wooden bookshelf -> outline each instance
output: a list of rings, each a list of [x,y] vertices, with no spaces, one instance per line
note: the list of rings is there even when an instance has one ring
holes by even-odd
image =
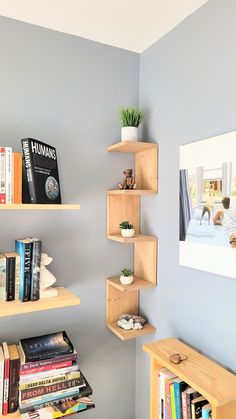
[[[80,299],[75,295],[63,287],[57,287],[58,292],[58,296],[48,298],[44,298],[34,302],[29,301],[23,303],[17,300],[17,301],[8,302],[0,303],[0,317],[14,316],[17,315],[36,312],[47,310],[62,308],[76,306],[80,305]]]
[[[120,142],[113,144],[112,145],[107,147],[107,151],[112,152],[121,152],[136,153],[148,150],[156,149],[159,147],[156,143],[136,141],[120,141]]]
[[[5,419],[3,418],[7,419],[5,418],[12,419],[20,419],[21,417],[21,415],[19,411],[17,411],[17,412],[9,414],[2,416],[4,415],[0,415],[0,419]]]
[[[78,204],[0,204],[0,210],[76,210],[80,209],[80,205]]]
[[[136,234],[134,237],[130,238],[126,238],[122,236],[119,234],[115,234],[111,235],[107,235],[108,239],[122,243],[133,243],[143,241],[152,241],[152,242],[156,241],[156,239],[155,237],[141,234]]]
[[[123,190],[109,190],[108,193],[110,195],[135,195],[140,196],[153,195],[157,193],[157,190],[138,190],[140,189],[132,190],[127,190],[121,189]]]
[[[150,356],[151,366],[150,389],[150,419],[159,419],[159,397],[158,392],[159,372],[162,367],[167,368],[205,397],[212,406],[212,419],[231,419],[236,418],[236,375],[232,373],[218,364],[176,338],[171,338],[144,345],[144,349]],[[186,360],[177,365],[172,363],[170,360],[171,355],[179,353],[187,356]]]
[[[107,282],[112,286],[122,292],[131,292],[136,291],[147,288],[152,288],[156,286],[156,284],[140,278],[136,277],[134,277],[134,282],[130,285],[125,285],[121,284],[120,279],[119,277],[109,277],[111,278],[107,278]]]

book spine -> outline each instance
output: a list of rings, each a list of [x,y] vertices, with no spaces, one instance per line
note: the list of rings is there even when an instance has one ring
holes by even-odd
[[[35,374],[39,373],[40,372],[48,371],[56,369],[64,368],[72,366],[72,361],[64,361],[66,362],[62,362],[49,365],[42,366],[34,368],[27,370],[22,370],[20,371],[20,375]]]
[[[18,253],[20,257],[20,276],[19,293],[19,297],[21,302],[24,302],[24,263],[24,247],[25,247],[24,243],[20,242],[19,240],[15,240],[15,249],[16,253]]]
[[[6,257],[0,257],[0,302],[2,302],[6,301]]]
[[[192,412],[191,411],[191,397],[188,393],[187,395],[187,409],[188,419],[191,419]]]
[[[5,204],[6,202],[6,158],[5,147],[0,147],[0,204]]]
[[[22,415],[22,419],[57,419],[61,417],[66,417],[71,416],[81,411],[88,410],[94,408],[95,406],[94,404],[78,403],[76,405],[71,408],[67,409],[65,412],[61,412],[60,410],[55,407],[54,409],[50,407],[41,408]]]
[[[24,265],[24,301],[30,301],[31,289],[31,261],[32,247],[32,243],[25,243],[25,253],[24,258],[25,256]]]
[[[20,296],[20,257],[19,255],[15,257],[15,300],[19,300]]]
[[[33,407],[38,408],[41,404],[46,403],[53,401],[55,404],[55,402],[65,398],[75,396],[79,397],[80,388],[75,387],[67,390],[55,393],[48,394],[44,396],[39,396],[39,397],[26,400],[20,400],[20,411],[26,407],[30,407],[31,408]]]
[[[196,419],[195,410],[195,408],[193,404],[191,404],[191,419]]]
[[[30,198],[30,200],[32,204],[36,204],[37,203],[36,194],[36,190],[34,178],[33,163],[31,147],[30,140],[26,139],[22,141],[23,157],[23,163],[25,167],[27,181],[28,183],[28,187]]]
[[[9,301],[13,301],[15,298],[15,257],[7,257],[6,260],[6,300]]]
[[[50,366],[53,364],[55,364],[68,361],[76,361],[77,359],[77,353],[72,353],[74,354],[69,354],[59,357],[52,358],[50,359],[46,359],[41,361],[31,362],[23,364],[21,364],[21,371],[26,371],[31,369],[38,368],[44,366]]]
[[[166,398],[165,396],[166,404],[166,419],[171,419],[171,412],[170,395],[170,385],[167,383],[166,382],[165,388],[165,392]]]
[[[68,353],[67,349],[61,349],[55,350],[55,349],[51,352],[47,352],[39,354],[31,354],[25,355],[25,361],[26,363],[30,362],[34,362],[40,360],[48,359],[53,358],[59,356],[66,355],[64,354]],[[69,352],[72,353],[72,352],[73,351]]]
[[[60,382],[67,381],[80,378],[81,375],[79,371],[78,372],[65,374],[59,375],[54,377],[50,377],[45,379],[38,380],[23,384],[20,384],[19,389],[20,390],[27,390],[38,387],[51,385]]]
[[[187,401],[187,394],[184,392],[182,392],[182,418],[185,419],[191,419],[189,418],[188,417]]]
[[[19,377],[20,359],[14,359],[16,360],[11,360],[10,365],[10,370],[9,391],[9,406],[8,413],[12,413],[15,412],[18,408],[18,397],[19,393],[18,391]]]
[[[7,358],[4,363],[4,381],[3,400],[3,415],[7,415],[8,413],[8,406],[9,388],[9,382],[10,364],[10,360],[11,359]]]
[[[31,301],[35,301],[39,300],[40,290],[40,267],[41,259],[42,241],[38,240],[34,240],[33,242],[32,249],[32,263],[31,272],[32,276],[31,281]]]
[[[6,204],[11,204],[12,202],[12,161],[12,149],[13,148],[9,147],[4,148],[6,149]]]
[[[14,204],[18,204],[22,203],[22,154],[14,151],[13,156],[13,177],[14,181],[13,186],[13,202]]]
[[[32,381],[39,380],[46,378],[48,378],[49,374],[49,371],[50,371],[50,377],[54,377],[60,374],[64,374],[78,371],[78,364],[76,364],[69,367],[58,369],[45,371],[35,374],[25,374],[20,376],[20,382],[23,384],[27,383]]]
[[[0,415],[2,415],[3,411],[3,398],[4,382],[4,362],[3,360],[0,364]]]
[[[159,402],[159,419],[164,419],[164,413],[165,405],[164,407],[165,397],[165,377],[164,373],[160,371],[159,378],[159,395],[160,393]]]
[[[174,384],[171,384],[170,387],[170,394],[171,398],[170,396],[171,404],[171,419],[176,419],[176,414],[175,401]]]
[[[52,393],[54,393],[73,388],[74,387],[82,387],[84,386],[84,382],[82,378],[78,378],[80,379],[74,379],[66,381],[64,381],[60,383],[55,383],[51,385],[46,386],[42,386],[31,389],[24,390],[20,391],[20,399],[23,400],[29,399],[37,397],[46,395]]]
[[[178,382],[174,382],[174,387],[175,401],[176,419],[182,419],[181,404],[180,384]]]

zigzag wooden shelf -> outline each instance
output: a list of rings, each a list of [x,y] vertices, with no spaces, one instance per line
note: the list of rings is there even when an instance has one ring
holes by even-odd
[[[76,210],[80,209],[80,205],[78,204],[0,204],[0,210]]]

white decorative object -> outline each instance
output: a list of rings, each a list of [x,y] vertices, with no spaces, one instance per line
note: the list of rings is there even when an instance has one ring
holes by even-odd
[[[127,276],[121,275],[120,277],[120,281],[122,285],[128,285],[132,284],[134,280],[134,276],[133,275]]]
[[[119,317],[117,324],[119,327],[125,330],[130,330],[132,329],[137,330],[141,330],[147,321],[147,320],[143,318],[140,316],[128,314],[124,314]]]
[[[138,141],[138,127],[128,126],[126,126],[121,128],[121,135],[122,141]]]
[[[135,236],[135,229],[121,229],[121,233],[122,237],[127,238],[131,238]]]
[[[40,276],[40,298],[43,298],[54,297],[58,295],[58,293],[57,289],[52,287],[52,285],[56,282],[56,278],[54,276],[46,267],[47,266],[52,262],[53,258],[44,253],[41,254]]]

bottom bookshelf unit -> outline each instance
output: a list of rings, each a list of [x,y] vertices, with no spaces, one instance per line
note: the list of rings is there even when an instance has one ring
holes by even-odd
[[[0,303],[0,317],[4,317],[28,313],[41,311],[54,309],[67,307],[80,305],[80,299],[69,291],[63,287],[57,287],[58,292],[58,296],[48,298],[44,298],[34,302],[29,301],[23,303],[17,300],[17,301],[8,302]]]
[[[211,405],[212,409],[212,419],[232,419],[236,418],[236,375],[211,360],[177,339],[171,338],[144,345],[144,349],[151,357],[150,399],[150,419],[159,419],[159,373],[162,368],[166,368],[197,391],[206,398]],[[170,357],[177,354],[183,355],[186,359],[178,364],[172,362]]]

